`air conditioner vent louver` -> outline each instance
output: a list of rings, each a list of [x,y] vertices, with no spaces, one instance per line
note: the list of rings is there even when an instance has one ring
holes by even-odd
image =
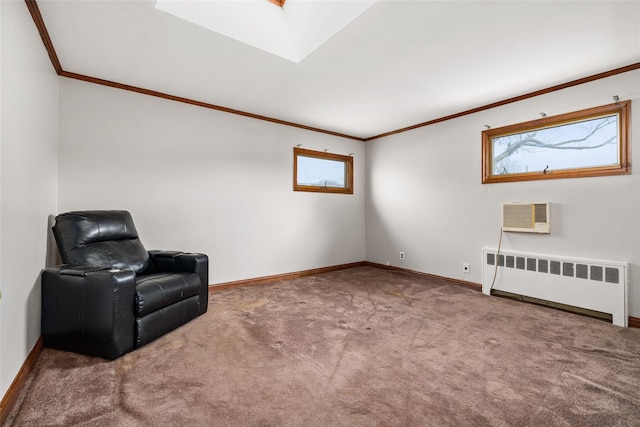
[[[534,219],[536,223],[548,223],[547,206],[549,206],[545,203],[535,203],[537,204],[533,204],[534,210]]]
[[[549,203],[512,202],[514,203],[502,203],[502,230],[516,232],[543,233],[550,233],[549,208]]]

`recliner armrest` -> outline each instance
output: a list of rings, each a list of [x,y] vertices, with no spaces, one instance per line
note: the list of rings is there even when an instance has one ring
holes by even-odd
[[[150,257],[151,263],[151,268],[153,272],[160,273],[179,272],[176,268],[176,257],[184,253],[180,251],[168,251],[152,250],[148,252]]]
[[[207,255],[198,253],[188,253],[177,251],[161,251],[153,250],[149,252],[152,263],[153,271],[157,273],[184,272],[191,272],[200,274],[201,267],[206,266],[208,267],[208,259]],[[206,276],[202,277],[204,283],[208,283],[208,272],[206,271]]]
[[[97,269],[85,266],[62,265],[44,270],[42,274],[42,321],[41,328],[45,346],[90,355],[114,359],[132,350],[134,346],[134,323],[135,273],[130,270]]]
[[[101,271],[117,272],[121,270],[117,269],[99,267],[79,266],[73,265],[64,265],[59,267],[59,274],[66,275],[84,277],[89,273]]]
[[[162,273],[183,272],[196,273],[200,278],[201,283],[200,300],[200,315],[207,311],[208,303],[208,259],[207,255],[199,253],[186,253],[178,251],[165,251],[153,250],[149,252],[152,267],[154,272]]]

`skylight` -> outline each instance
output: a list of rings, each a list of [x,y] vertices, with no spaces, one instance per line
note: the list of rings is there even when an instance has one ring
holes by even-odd
[[[286,0],[266,0],[277,5],[281,7],[284,7],[284,4]]]
[[[191,22],[223,35],[297,63],[302,60],[356,19],[377,1],[313,0],[221,0],[194,1],[175,0],[156,0],[156,8],[160,10]]]

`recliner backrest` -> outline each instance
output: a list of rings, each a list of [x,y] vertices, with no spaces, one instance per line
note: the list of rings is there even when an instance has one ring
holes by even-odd
[[[139,238],[130,213],[126,211],[75,211],[57,215],[53,231],[63,263],[69,264],[108,268],[129,269],[139,273],[146,269],[149,264],[149,255]]]

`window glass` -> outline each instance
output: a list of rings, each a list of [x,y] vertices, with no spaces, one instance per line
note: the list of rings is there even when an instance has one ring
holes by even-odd
[[[346,156],[330,153],[309,150],[296,147],[294,150],[294,191],[326,192],[352,194],[353,192],[353,158],[350,156]]]
[[[629,148],[627,118],[630,101],[610,105],[502,128],[483,131],[483,183],[586,176],[612,175],[630,172],[628,154]]]
[[[346,166],[345,162],[341,161],[298,155],[297,181],[298,185],[315,186],[341,188],[345,188],[345,184]]]

